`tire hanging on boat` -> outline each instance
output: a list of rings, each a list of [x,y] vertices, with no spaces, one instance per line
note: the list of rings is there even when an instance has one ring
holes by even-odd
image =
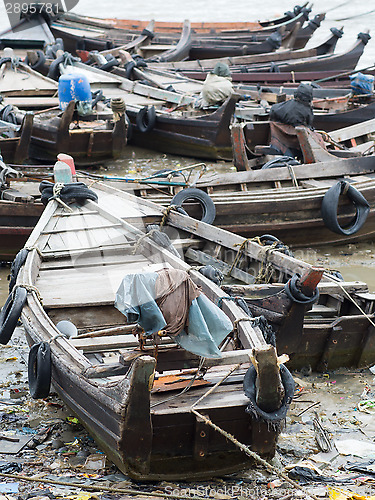
[[[33,399],[40,399],[45,398],[49,395],[51,382],[51,357],[50,344],[47,342],[42,342],[35,344],[30,348],[28,360],[28,380],[30,393]]]
[[[25,57],[24,64],[26,64],[36,71],[42,69],[46,61],[46,57],[43,51],[39,49],[35,51],[38,57],[38,58],[35,63],[30,63],[28,56]]]
[[[9,295],[0,313],[0,344],[6,345],[9,341],[16,327],[21,314],[22,309],[26,301],[27,295],[27,290],[22,287],[16,287]]]
[[[336,233],[349,236],[355,234],[362,227],[366,220],[370,210],[370,206],[365,197],[353,186],[344,180],[339,181],[326,192],[323,198],[321,209],[322,219],[327,228]],[[337,214],[338,208],[339,198],[341,194],[345,194],[355,207],[356,213],[352,221],[345,227],[341,227],[339,223]]]
[[[25,248],[23,248],[18,252],[11,265],[11,268],[9,278],[10,282],[9,283],[9,293],[11,293],[16,283],[17,278],[20,268],[22,267],[26,260],[29,250]]]
[[[60,74],[59,64],[64,62],[64,56],[62,55],[53,61],[50,66],[47,76],[47,77],[51,78],[56,81],[58,81]]]
[[[145,106],[141,108],[136,117],[136,123],[138,128],[142,133],[146,133],[151,131],[154,127],[156,120],[156,112],[154,106]]]
[[[188,200],[192,200],[196,201],[201,205],[203,214],[201,221],[211,225],[215,219],[216,215],[216,210],[214,202],[208,194],[200,189],[196,188],[185,188],[177,193],[171,200],[170,205],[175,205],[180,208],[184,202]]]
[[[272,412],[265,412],[256,404],[256,396],[257,392],[256,383],[257,373],[255,367],[251,365],[244,376],[243,388],[245,395],[249,398],[250,402],[245,411],[255,416],[255,418],[263,420],[271,425],[278,426],[285,419],[289,405],[291,402],[294,395],[295,385],[293,378],[291,374],[284,364],[280,364],[280,373],[282,382],[284,389],[284,397],[280,408]]]
[[[297,303],[304,304],[311,304],[315,302],[319,299],[319,291],[317,287],[315,289],[312,296],[307,296],[298,288],[297,283],[300,278],[299,274],[294,274],[292,278],[289,279],[284,288],[287,296],[293,301]]]

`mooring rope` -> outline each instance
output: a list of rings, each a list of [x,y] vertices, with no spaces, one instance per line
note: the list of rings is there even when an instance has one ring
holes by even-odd
[[[215,424],[206,416],[191,408],[191,412],[204,421],[208,425],[218,432],[234,444],[247,455],[261,465],[268,471],[275,474],[290,484],[294,487],[300,490],[305,493],[305,495],[313,499],[314,500],[318,500],[318,497],[311,493],[305,488],[293,480],[287,475],[263,459],[256,453],[247,446],[239,441],[231,434],[221,428]]]
[[[128,494],[137,496],[138,495],[148,497],[155,497],[180,500],[201,500],[203,496],[198,496],[174,494],[166,494],[158,492],[142,491],[129,488],[123,488],[103,486],[89,485],[57,480],[33,477],[27,477],[20,474],[0,473],[0,477],[21,481],[64,486],[68,486],[71,488],[76,488],[85,491],[101,492],[120,493]]]
[[[38,301],[42,304],[43,304],[43,300],[41,294],[39,290],[36,286],[30,284],[18,283],[17,283],[16,287],[20,287],[24,288],[27,292],[33,292],[36,294]]]
[[[342,290],[353,304],[356,306],[363,315],[365,317],[366,317],[371,324],[371,325],[375,327],[375,323],[370,317],[361,307],[354,299],[349,293],[342,285],[340,282],[337,282],[335,281]]]

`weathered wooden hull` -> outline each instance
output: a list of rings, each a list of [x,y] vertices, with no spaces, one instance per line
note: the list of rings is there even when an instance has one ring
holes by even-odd
[[[207,159],[217,159],[230,160],[232,156],[232,149],[229,124],[230,125],[235,108],[237,97],[231,97],[215,112],[199,116],[188,116],[169,115],[156,112],[156,121],[154,127],[149,132],[143,133],[136,127],[136,117],[139,110],[135,111],[128,107],[127,114],[132,124],[132,133],[129,143],[167,153]]]
[[[282,26],[286,29],[290,29],[297,23],[307,18],[309,11],[305,6],[296,6],[294,12],[290,12],[286,15],[271,21],[255,22],[192,22],[191,27],[194,33],[199,34],[225,33],[234,32],[234,33],[247,31],[254,32],[267,32],[277,30]],[[78,15],[68,12],[58,16],[61,19],[72,22],[76,22],[93,26],[112,28],[117,28],[130,31],[141,31],[149,25],[148,21],[128,19],[98,18]],[[155,31],[162,33],[179,33],[181,29],[181,22],[155,21]]]
[[[236,66],[249,65],[259,63],[282,61],[292,59],[298,59],[333,53],[341,32],[339,30],[331,32],[333,33],[326,41],[315,47],[303,50],[285,49],[274,52],[247,56],[238,56],[230,58],[223,58],[205,59],[203,62],[199,61],[185,61],[166,63],[158,63],[156,67],[169,70],[176,70],[180,72],[194,72],[189,74],[197,79],[204,79],[209,71],[213,69],[216,63],[220,61],[230,66]],[[254,75],[245,73],[239,73],[235,71],[232,75],[232,80],[237,81],[242,75],[245,79],[247,74],[249,78],[254,79]],[[266,73],[266,78],[269,74],[272,77],[277,76],[281,77],[279,73]],[[298,74],[294,77],[299,78]]]
[[[61,116],[53,115],[48,119],[35,119],[31,133],[30,152],[30,157],[42,161],[54,161],[60,152],[68,152],[74,158],[77,165],[91,165],[107,159],[116,158],[120,157],[126,145],[126,131],[127,129],[124,115],[116,122],[112,124],[112,128],[106,129],[106,123],[94,121],[92,126],[86,123],[83,127],[72,127],[74,120],[74,111],[75,103],[72,101]]]
[[[17,252],[23,247],[37,222],[44,208],[42,204],[5,201],[0,199],[0,260],[9,261],[13,260]]]
[[[181,369],[199,366],[199,357],[168,343],[159,347],[157,361],[147,344],[141,357],[131,331],[132,325],[127,325],[129,334],[91,339],[92,329],[107,327],[124,328],[125,318],[113,305],[117,283],[121,283],[123,275],[142,269],[170,266],[182,270],[189,270],[194,281],[215,304],[225,294],[214,284],[173,253],[166,252],[153,241],[143,237],[142,250],[136,254],[130,247],[143,232],[138,228],[149,222],[160,222],[163,217],[163,209],[147,202],[140,208],[138,199],[104,186],[95,188],[100,196],[99,203],[89,202],[82,207],[71,203],[74,231],[55,201],[49,203],[27,245],[32,248],[19,275],[19,283],[35,284],[43,297],[43,305],[34,293],[30,293],[22,312],[22,320],[30,345],[52,339],[58,331],[55,326],[59,320],[69,317],[85,338],[58,338],[51,342],[53,387],[89,431],[106,454],[123,472],[136,479],[148,480],[208,478],[237,470],[252,463],[231,442],[199,420],[191,410],[191,405],[197,401],[196,409],[209,416],[215,423],[263,456],[269,458],[274,455],[279,430],[245,412],[248,401],[242,389],[244,371],[248,365],[250,349],[268,351],[269,347],[257,326],[243,319],[244,311],[230,300],[223,300],[222,309],[231,321],[239,320],[236,331],[243,347],[223,353],[223,361],[210,360],[214,378],[226,373],[236,359],[245,364],[228,383],[220,384],[213,396],[206,394],[207,387],[193,387],[187,396],[177,393],[171,407],[164,393],[150,392],[156,367],[156,378],[169,369],[181,374]],[[97,364],[98,358],[104,353],[127,361],[115,363],[117,372],[101,370],[112,369],[112,364]],[[89,285],[97,272],[106,274],[108,270],[112,277],[104,278],[101,288]],[[303,264],[293,260],[294,269],[299,269]],[[203,396],[208,396],[204,403],[197,400]],[[190,245],[187,237],[182,245]]]
[[[18,131],[14,133],[15,137],[11,137],[7,138],[3,137],[0,138],[0,149],[1,155],[5,163],[22,164],[29,156],[29,150],[33,121],[33,116],[30,114],[26,114],[22,122]]]
[[[350,298],[350,294],[357,290],[358,295],[356,301],[371,319],[373,319],[375,302],[375,294],[361,293],[366,291],[359,282],[343,285],[348,294],[334,297],[333,290],[329,290],[329,284],[321,282],[318,286],[320,297],[313,307],[302,304],[293,303],[285,319],[285,298],[281,295],[284,293],[282,285],[269,285],[268,290],[263,292],[258,285],[239,286],[223,286],[224,290],[233,295],[243,297],[254,315],[263,315],[273,326],[276,332],[276,341],[279,352],[288,354],[289,360],[286,364],[290,370],[306,369],[319,372],[337,369],[341,367],[354,368],[370,366],[375,361],[375,330],[369,319],[362,314]],[[304,317],[303,322],[298,320]]]
[[[151,415],[152,437],[152,451],[148,470],[143,472],[129,458],[126,453],[126,442],[132,440],[131,431],[125,427],[126,410],[115,404],[113,399],[104,394],[54,355],[53,362],[53,387],[64,402],[74,413],[109,459],[124,473],[136,480],[152,480],[205,479],[237,471],[242,468],[251,467],[253,462],[222,436],[206,426],[200,428],[194,415],[184,413],[172,415]],[[276,450],[277,434],[264,423],[258,422],[245,412],[246,400],[242,406],[237,406],[205,410],[205,415],[240,441],[259,453],[265,458],[273,457]],[[232,393],[242,392],[242,382],[231,386]],[[31,345],[43,338],[28,334],[28,340]],[[29,333],[35,324],[31,317],[30,326],[22,320]],[[30,314],[30,310],[26,310],[26,315]]]

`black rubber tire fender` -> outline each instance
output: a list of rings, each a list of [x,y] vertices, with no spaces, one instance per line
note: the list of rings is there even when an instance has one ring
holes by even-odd
[[[133,71],[133,70],[136,66],[136,62],[134,61],[130,61],[126,63],[124,67],[125,69],[125,78],[130,79],[131,79]]]
[[[59,64],[63,62],[64,60],[64,56],[60,56],[51,63],[47,76],[47,77],[51,78],[56,81],[58,81],[60,75]]]
[[[319,289],[316,287],[312,295],[313,296],[307,296],[298,288],[297,283],[300,277],[298,274],[294,274],[288,281],[285,285],[284,290],[288,297],[293,301],[297,303],[304,304],[311,304],[317,302],[319,298]]]
[[[148,133],[154,128],[156,120],[156,112],[154,106],[146,106],[141,108],[136,117],[136,123],[139,130],[143,133]]]
[[[50,344],[47,342],[42,342],[35,344],[30,348],[28,360],[28,380],[30,393],[33,399],[41,399],[45,398],[49,395],[51,383],[51,355]]]
[[[13,106],[11,104],[7,104],[0,112],[0,119],[3,121],[17,125],[17,120],[15,115]]]
[[[29,252],[29,250],[25,248],[22,248],[17,254],[13,261],[11,265],[10,275],[9,280],[10,280],[9,285],[9,293],[11,293],[16,283],[17,277],[20,269],[23,265],[25,262]]]
[[[100,90],[93,91],[92,94],[92,108],[94,108],[103,97],[103,90],[99,89]]]
[[[203,214],[201,221],[211,225],[214,221],[216,216],[216,208],[214,203],[212,199],[208,194],[201,190],[197,188],[185,188],[176,194],[171,200],[170,205],[175,205],[180,208],[184,202],[188,200],[195,200],[201,205]]]
[[[271,245],[274,243],[281,243],[281,241],[276,237],[272,235],[268,234],[265,234],[261,236],[259,238],[262,244],[267,245]]]
[[[321,213],[323,221],[327,228],[336,233],[349,236],[354,234],[363,227],[370,210],[370,206],[365,197],[352,185],[345,181],[339,181],[326,192],[323,198],[321,209]],[[356,210],[356,213],[353,219],[347,227],[341,227],[338,221],[337,211],[338,212],[339,197],[346,189],[346,195],[353,204]]]
[[[27,292],[25,288],[21,287],[16,287],[9,295],[0,313],[0,343],[5,345],[9,342],[16,327],[21,314],[22,310],[27,298]]]
[[[114,67],[119,66],[120,63],[119,62],[116,58],[112,57],[114,58],[110,60],[105,63],[99,67],[99,69],[105,71],[109,71]]]
[[[33,70],[38,71],[43,67],[46,61],[46,59],[45,55],[43,51],[38,49],[37,51],[38,59],[35,63],[30,65],[30,66]]]
[[[250,366],[245,375],[243,385],[244,394],[250,399],[250,405],[245,411],[249,413],[255,413],[257,417],[271,423],[278,423],[285,419],[289,405],[294,395],[295,385],[293,378],[291,374],[284,364],[280,364],[280,373],[285,392],[283,400],[280,408],[272,412],[266,412],[260,409],[256,402],[256,392],[257,394],[256,384],[257,372],[253,365]]]

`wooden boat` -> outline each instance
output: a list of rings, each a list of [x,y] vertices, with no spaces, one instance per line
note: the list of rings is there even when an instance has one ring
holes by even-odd
[[[123,101],[112,104],[119,109],[117,122],[113,120],[113,111],[109,107],[98,104],[98,110],[84,117],[80,116],[76,110],[76,103],[71,101],[63,112],[59,109],[59,101],[55,96],[58,90],[56,82],[42,75],[17,59],[12,52],[8,52],[9,56],[0,67],[2,78],[0,82],[0,91],[5,97],[0,105],[0,114],[6,113],[8,121],[21,124],[27,119],[27,130],[32,127],[29,153],[29,157],[45,161],[55,160],[57,155],[61,152],[68,151],[75,157],[77,164],[90,164],[112,158],[116,158],[121,155],[126,144],[126,134],[125,107]],[[21,108],[30,106],[43,108],[35,112],[32,124],[27,113]],[[42,110],[47,106],[48,110]]]
[[[254,363],[258,363],[259,382],[258,399],[268,404],[269,412],[276,399],[280,403],[280,394],[276,395],[280,382],[275,349],[266,342],[259,326],[212,281],[192,267],[197,260],[194,256],[198,249],[208,252],[215,247],[218,260],[226,252],[236,256],[238,249],[230,234],[177,213],[165,214],[163,208],[112,188],[97,184],[94,190],[99,197],[98,202],[69,203],[70,212],[54,200],[49,203],[27,243],[28,251],[24,265],[20,262],[16,290],[25,286],[38,292],[28,294],[22,313],[22,321],[33,352],[48,343],[51,351],[52,381],[55,390],[85,426],[108,457],[125,473],[138,480],[185,479],[210,477],[251,465],[245,455],[228,440],[208,427],[194,412],[202,412],[218,425],[266,458],[274,455],[279,426],[258,418],[244,411],[249,402],[242,389],[244,375],[249,366],[249,352],[253,353]],[[135,323],[126,323],[126,318],[114,306],[115,292],[127,274],[154,272],[158,268],[185,271],[206,296],[208,301],[219,302],[232,328],[236,329],[237,349],[229,336],[221,353],[203,359],[179,347],[177,338],[163,337],[156,348],[152,340],[143,336],[142,347],[132,333]],[[281,276],[307,271],[315,286],[324,271],[277,252],[268,255]],[[250,261],[259,268],[268,254],[263,246],[250,241],[246,252]],[[68,318],[78,330],[78,336],[67,338],[56,326]],[[158,223],[170,237],[167,250],[154,239]],[[151,224],[154,230],[148,237],[143,224]],[[237,269],[234,274],[250,279],[250,274]],[[204,378],[194,376],[203,366],[205,373]],[[188,262],[181,259],[176,249],[184,254]],[[40,388],[32,394],[40,398]],[[180,392],[189,382],[191,387]]]
[[[49,162],[54,161],[59,153],[67,151],[74,157],[77,165],[91,165],[107,159],[120,157],[126,145],[126,133],[125,112],[123,111],[118,121],[113,121],[113,114],[111,110],[99,112],[87,117],[80,117],[75,109],[76,103],[72,100],[63,112],[58,109],[41,111],[34,119],[32,130],[29,154],[30,158]],[[24,119],[25,113],[15,108],[16,119],[20,122]]]
[[[311,10],[306,2],[305,6],[297,6],[293,11],[282,17],[273,21],[259,22],[191,22],[192,32],[200,35],[206,33],[211,35],[223,32],[227,34],[232,32],[236,34],[240,32],[262,33],[276,31],[282,27],[290,31],[294,26],[309,14]],[[70,12],[59,14],[58,19],[71,22],[75,22],[95,26],[103,26],[114,28],[119,28],[125,30],[134,30],[139,31],[143,29],[147,26],[148,22],[139,20],[110,18],[97,18],[90,16],[83,16]],[[181,23],[177,22],[173,22],[155,21],[155,28],[158,32],[169,33],[178,33],[181,28]]]
[[[22,164],[29,156],[29,149],[33,123],[33,116],[26,112],[20,125],[10,123],[0,120],[0,153],[3,159],[7,163]]]
[[[12,27],[5,30],[0,33],[0,50],[9,47],[16,49],[29,49],[34,48],[39,49],[43,49],[45,45],[54,43],[55,39],[50,30],[47,21],[40,15],[36,16],[26,16],[18,21],[20,22],[12,23]]]
[[[186,19],[181,28],[179,37],[168,42],[164,40],[158,41],[153,30],[155,24],[153,20],[141,31],[137,33],[129,33],[120,29],[109,29],[102,27],[90,27],[80,23],[67,23],[63,21],[55,22],[51,23],[51,29],[55,37],[63,40],[65,50],[75,54],[76,49],[92,51],[96,50],[103,51],[117,47],[122,47],[127,50],[137,50],[146,58],[155,58],[155,60],[168,61],[177,61],[187,59],[192,43],[190,22]]]
[[[343,367],[351,368],[372,365],[374,352],[373,347],[373,338],[374,304],[375,294],[370,292],[367,283],[338,281],[327,281],[323,278],[317,287],[320,293],[319,300],[310,308],[302,304],[294,303],[288,314],[288,318],[294,318],[293,325],[289,324],[289,319],[280,323],[280,317],[277,313],[282,315],[283,307],[280,303],[278,310],[271,310],[266,301],[275,306],[277,296],[280,299],[285,289],[283,284],[272,283],[267,287],[255,284],[245,285],[222,285],[223,290],[233,296],[243,298],[254,315],[264,315],[276,331],[276,339],[278,351],[288,354],[289,360],[286,364],[290,370],[297,370],[325,372]],[[303,324],[297,321],[298,310],[304,317]],[[273,295],[274,301],[269,299]]]
[[[0,261],[9,261],[13,260],[18,251],[23,247],[37,222],[42,212],[44,207],[40,201],[40,195],[37,183],[25,182],[24,178],[12,178],[16,173],[11,168],[9,174],[5,173],[1,168],[0,173],[0,201]]]
[[[247,81],[241,75],[245,73],[261,73],[274,72],[279,73],[302,72],[306,73],[311,72],[319,72],[332,70],[334,67],[336,72],[346,71],[350,72],[354,70],[358,63],[370,38],[370,34],[366,33],[359,33],[357,40],[353,46],[342,53],[336,54],[326,54],[309,57],[310,58],[295,59],[287,61],[278,61],[276,64],[272,62],[266,62],[252,63],[248,65],[230,66],[232,78],[238,81]],[[201,71],[196,70],[189,73],[192,78],[197,78]],[[272,76],[268,81],[272,82]],[[259,82],[261,78],[257,76]]]
[[[215,110],[207,110],[195,109],[193,105],[196,99],[195,93],[202,85],[185,81],[185,93],[179,93],[154,87],[94,68],[78,62],[63,67],[62,71],[69,73],[83,73],[88,77],[92,91],[101,89],[106,98],[122,98],[126,106],[126,113],[129,119],[131,131],[129,143],[168,153],[196,157],[216,159],[231,159],[232,155],[229,125],[231,121],[238,97],[234,95]],[[144,120],[146,124],[139,126],[141,116],[147,114]],[[155,116],[148,120],[151,113]]]
[[[229,58],[220,58],[206,59],[203,61],[198,60],[184,61],[165,63],[159,63],[154,67],[160,69],[173,70],[181,72],[188,72],[201,73],[205,74],[213,69],[217,62],[222,62],[228,64],[228,66],[236,66],[240,67],[258,63],[275,62],[286,60],[308,58],[319,55],[330,54],[334,52],[338,39],[342,37],[343,32],[342,29],[331,28],[331,35],[322,43],[315,47],[307,49],[299,49],[297,50],[293,48],[281,49],[275,52],[256,55],[241,56],[237,56]],[[233,77],[237,78],[237,72]],[[150,63],[150,67],[154,66]]]
[[[135,36],[139,36],[146,26],[142,22],[142,28],[138,29],[133,27],[114,26],[113,23],[68,13],[64,13],[52,20],[50,26],[54,36],[63,39],[66,49],[73,52],[77,49],[92,50],[105,50],[125,44]],[[257,37],[267,36],[277,32],[284,33],[285,37],[294,30],[301,27],[306,20],[311,9],[302,8],[299,13],[286,21],[277,25],[271,25],[263,27],[256,31],[240,32],[236,31],[223,33],[212,31],[209,36],[198,35],[195,23],[191,23],[192,42],[190,58],[198,57],[209,57],[206,46],[210,42],[209,38],[218,45],[222,43],[230,42],[231,48],[211,48],[216,55],[232,55],[248,53],[260,53],[269,50],[275,50],[275,46],[269,48],[268,44],[264,45],[265,39],[253,39]],[[155,32],[152,44],[177,44],[176,32],[159,34],[159,23],[155,23]],[[312,27],[317,25],[312,24],[308,29],[299,32],[299,45],[304,46],[312,35],[313,31]],[[238,43],[237,36],[243,37],[240,42],[242,50],[235,48]],[[143,45],[142,50],[146,50],[147,46]],[[205,55],[201,55],[203,50]]]
[[[304,163],[296,166],[276,166],[264,169],[260,168],[266,161],[263,155],[269,148],[259,147],[255,152],[258,156],[252,159],[247,159],[246,127],[232,125],[233,148],[236,168],[243,172],[215,173],[204,176],[196,183],[195,187],[205,191],[213,201],[216,211],[214,225],[249,238],[266,233],[272,234],[292,247],[312,246],[370,239],[375,232],[375,179],[373,155],[361,156],[362,152],[370,152],[374,142],[369,137],[374,130],[375,122],[371,121],[331,133],[328,140],[341,150],[332,149],[328,151],[319,145],[305,127],[296,127],[297,134],[304,157]],[[369,211],[366,222],[356,233],[348,234],[329,227],[322,217],[321,209],[324,197],[329,189],[341,180],[348,182],[365,197],[369,205]],[[163,189],[159,186],[157,192],[146,186],[131,184],[136,194],[150,199],[164,205],[179,203],[174,197],[181,188],[167,187]],[[341,228],[352,225],[355,203],[346,197],[340,197],[334,214]],[[199,218],[202,212],[201,202],[193,197],[192,201],[188,196],[183,203],[184,208],[192,215]],[[123,185],[122,189],[129,189]]]
[[[252,314],[256,316],[263,315],[275,331],[278,352],[288,354],[290,359],[286,364],[289,369],[299,369],[308,367],[321,372],[342,367],[364,366],[374,363],[375,353],[373,338],[373,329],[369,321],[374,317],[373,313],[375,296],[369,292],[366,284],[358,282],[346,282],[330,272],[324,273],[323,280],[318,284],[319,298],[315,303],[308,306],[291,300],[285,293],[284,283],[295,270],[301,273],[313,270],[311,266],[287,255],[281,255],[277,248],[263,247],[263,252],[259,245],[273,245],[264,238],[246,242],[241,236],[231,235],[200,222],[189,220],[174,211],[169,214],[171,225],[180,232],[174,234],[172,241],[176,248],[183,246],[183,252],[188,262],[195,261],[202,265],[211,264],[225,274],[226,280],[221,289],[232,296],[244,297]],[[267,262],[268,270],[266,278],[269,284],[259,284],[259,263],[264,257]],[[89,358],[90,339],[82,338],[81,344]],[[214,243],[216,249],[224,244],[225,252],[213,253],[209,250]],[[237,255],[239,247],[242,253],[235,266],[231,266]],[[187,231],[195,231],[190,240],[183,237]],[[246,282],[246,284],[230,284],[232,279]],[[110,193],[119,193],[108,187],[104,188]],[[368,314],[368,318],[361,313],[359,307]],[[172,227],[167,226],[166,230],[169,235]],[[50,315],[56,314],[57,311],[50,310]],[[127,335],[121,335],[124,343]],[[233,244],[228,246],[229,239]],[[151,203],[144,206],[150,208]],[[96,337],[94,342],[101,340]],[[58,321],[60,314],[54,321]]]
[[[339,130],[356,125],[361,129],[361,123],[371,121],[374,115],[375,104],[373,96],[364,96],[352,97],[344,91],[343,95],[337,95],[323,99],[315,97],[313,99],[313,105],[317,101],[317,108],[314,107],[314,118],[313,125],[316,130],[332,133]],[[245,139],[249,154],[259,145],[267,145],[270,141],[270,122],[263,119],[268,117],[267,111],[263,108],[257,120],[251,123],[245,123],[244,130]],[[236,112],[236,116],[240,119],[246,120],[246,108],[241,109],[239,106]],[[329,108],[327,110],[321,109],[325,107]],[[274,102],[278,102],[275,98]]]
[[[284,71],[279,73],[266,71],[253,72],[247,73],[243,72],[231,74],[233,83],[234,82],[250,85],[259,85],[291,87],[295,87],[302,82],[314,82],[322,88],[350,88],[350,80],[348,76],[362,70],[339,72],[332,70],[318,71]],[[191,78],[198,80],[205,80],[205,73],[198,71],[182,72]],[[361,71],[370,75],[374,73],[367,67]]]

